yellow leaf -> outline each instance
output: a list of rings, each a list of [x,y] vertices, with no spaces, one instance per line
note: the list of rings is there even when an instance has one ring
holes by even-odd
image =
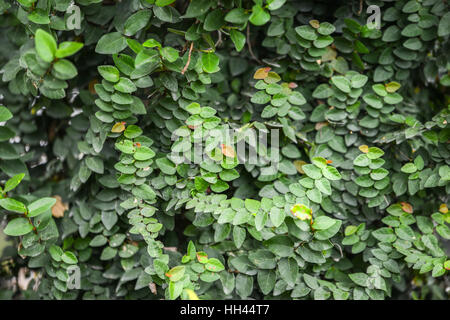
[[[385,85],[386,91],[390,93],[393,93],[398,90],[401,86],[398,82],[392,81]]]
[[[254,79],[258,79],[259,80],[264,79],[268,76],[269,72],[272,69],[269,67],[265,67],[257,70],[256,71],[253,77]]]
[[[304,221],[305,220],[312,220],[312,210],[306,206],[302,204],[295,204],[291,209],[291,213],[297,218]]]
[[[309,23],[313,28],[318,29],[320,26],[320,22],[317,20],[310,20]]]
[[[302,166],[306,164],[306,162],[301,160],[295,160],[293,163],[299,173],[304,174],[304,172],[302,168]]]
[[[200,300],[197,295],[193,290],[189,289],[184,289],[188,296],[189,300]]]
[[[359,150],[364,153],[368,153],[369,151],[369,147],[366,145],[361,145],[360,147],[359,145]]]
[[[445,204],[441,204],[439,208],[439,211],[444,214],[445,214],[449,211],[447,205]]]
[[[115,123],[111,130],[111,132],[118,133],[123,132],[125,129],[125,122],[117,122],[119,123]]]
[[[223,154],[228,157],[233,158],[235,157],[235,152],[233,147],[228,145],[222,144],[221,146]]]

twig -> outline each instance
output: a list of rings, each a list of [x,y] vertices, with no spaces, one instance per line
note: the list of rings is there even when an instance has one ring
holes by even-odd
[[[222,34],[221,30],[217,30],[218,32],[218,39],[216,43],[215,44],[215,48],[217,48],[220,44],[221,46],[222,40]]]
[[[191,59],[191,55],[193,48],[193,43],[192,41],[189,49],[188,58],[187,62],[185,66],[181,72],[181,74],[184,74],[187,70],[189,66]]]
[[[360,5],[359,10],[357,14],[360,15],[362,13],[363,7],[363,0],[360,0],[359,5]]]
[[[250,41],[250,28],[248,23],[246,33],[246,38],[250,55],[252,56],[252,58],[260,64],[262,64],[262,62],[254,55]]]

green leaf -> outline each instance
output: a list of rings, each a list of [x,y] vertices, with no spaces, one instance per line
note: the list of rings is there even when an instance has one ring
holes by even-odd
[[[212,5],[212,2],[208,0],[198,0],[196,1],[191,1],[189,5],[183,18],[191,18],[198,17],[208,12],[208,11]]]
[[[364,273],[354,273],[348,275],[351,280],[358,285],[363,287],[367,287],[369,283],[368,281],[369,279],[368,275]]]
[[[417,171],[417,168],[415,164],[413,163],[408,163],[404,165],[403,165],[401,169],[402,172],[407,173],[413,173]]]
[[[31,223],[25,218],[15,218],[9,222],[4,230],[3,230],[6,235],[13,236],[21,236],[27,234],[33,230],[33,227]]]
[[[160,7],[166,6],[171,4],[176,1],[174,0],[156,0],[155,4]]]
[[[346,93],[349,93],[351,89],[351,85],[350,81],[346,78],[342,76],[335,76],[331,78],[332,83],[340,90]]]
[[[54,60],[57,49],[57,45],[55,40],[52,35],[41,29],[38,29],[35,34],[35,44],[36,50],[40,58],[46,62],[50,63]]]
[[[12,190],[21,182],[25,175],[24,173],[20,173],[9,179],[5,184],[3,192],[5,193],[10,191]]]
[[[79,263],[78,262],[78,260],[74,253],[70,251],[66,251],[62,254],[61,259],[62,261],[66,263],[71,265]]]
[[[326,195],[331,195],[332,193],[331,186],[330,182],[326,179],[324,178],[320,178],[322,179],[315,180],[315,187],[321,192]]]
[[[251,199],[246,199],[245,202],[245,207],[249,212],[253,213],[257,213],[261,205],[261,204],[259,201]]]
[[[221,262],[218,259],[214,258],[209,258],[205,266],[206,269],[212,272],[219,272],[224,270],[225,268]]]
[[[27,211],[26,207],[23,203],[18,201],[11,198],[8,198],[4,199],[0,199],[0,206],[5,209],[9,211],[20,213],[26,213]]]
[[[170,280],[172,282],[176,282],[180,280],[184,276],[186,268],[184,267],[186,266],[178,266],[174,267],[167,272],[166,275]]]
[[[368,154],[360,154],[360,155],[356,157],[353,161],[353,164],[357,166],[364,167],[368,166],[370,164],[370,160],[367,155]]]
[[[293,242],[288,236],[278,235],[264,241],[263,244],[266,247],[273,253],[278,256],[283,257],[288,257],[292,255],[293,253]]]
[[[320,204],[322,201],[322,196],[321,192],[317,189],[313,188],[315,189],[308,190],[306,193],[308,199],[316,203]]]
[[[45,197],[47,198],[42,198],[35,201],[31,203],[28,207],[28,216],[30,217],[34,217],[39,215],[51,209],[56,202],[56,198]]]
[[[382,242],[394,242],[396,239],[396,237],[393,230],[389,228],[385,227],[376,230],[372,232],[372,235],[377,239]]]
[[[144,28],[148,23],[152,14],[152,11],[148,10],[140,10],[130,16],[126,21],[124,25],[124,34],[127,36],[131,36],[135,34],[140,30]]]
[[[304,171],[307,176],[313,179],[320,179],[322,176],[322,172],[316,165],[312,164],[307,164],[302,166],[302,170]]]
[[[95,51],[96,52],[100,54],[113,54],[118,53],[125,49],[127,46],[126,38],[120,33],[118,32],[113,32],[103,35],[98,41],[96,46]]]
[[[298,274],[299,268],[297,262],[294,258],[282,258],[278,263],[278,270],[282,279],[290,286],[294,286],[296,282]]]
[[[323,176],[329,180],[336,181],[334,180],[339,180],[341,179],[341,175],[336,168],[329,166],[323,168],[322,171]]]
[[[264,295],[267,295],[274,289],[276,280],[276,275],[275,271],[271,270],[258,270],[257,279],[258,285]]]
[[[317,230],[325,230],[329,228],[335,224],[336,220],[331,218],[327,216],[320,216],[315,219],[312,225],[313,228]]]
[[[0,122],[5,122],[12,118],[13,116],[12,114],[6,107],[0,106]]]
[[[112,82],[116,83],[115,82],[119,81],[120,76],[120,72],[119,71],[116,67],[107,65],[103,65],[98,67],[98,70],[101,76],[106,80]]]
[[[27,16],[30,21],[37,24],[49,24],[50,22],[49,14],[44,10],[39,8],[37,8]]]
[[[440,37],[444,37],[449,35],[450,33],[450,12],[447,12],[441,19],[439,23],[438,30],[438,36]]]
[[[169,159],[165,158],[160,158],[156,160],[156,163],[159,169],[164,173],[168,175],[174,175],[176,171],[176,167],[175,166]]]
[[[307,25],[302,25],[304,26],[299,26],[295,28],[296,33],[303,38],[307,40],[313,41],[317,39],[318,36],[317,35],[316,31],[311,26]]]
[[[368,150],[367,157],[370,159],[375,159],[379,158],[384,155],[384,151],[376,147],[370,147]]]
[[[319,28],[317,29],[318,33],[319,33],[323,35],[329,35],[335,31],[335,27],[333,24],[326,22],[321,22]]]
[[[246,42],[246,38],[244,34],[236,30],[232,29],[231,28],[230,35],[231,39],[235,45],[236,51],[240,52],[243,48],[244,47]]]
[[[60,59],[63,58],[70,56],[74,54],[83,48],[84,44],[79,42],[66,41],[61,43],[60,43],[57,50],[56,51],[55,56]]]
[[[52,72],[55,77],[62,80],[66,80],[74,78],[78,73],[76,68],[74,64],[68,60],[64,59],[60,60],[58,60],[53,66]]]
[[[245,9],[241,8],[234,8],[226,14],[225,18],[224,18],[227,22],[239,24],[243,24],[246,22],[247,22],[249,16],[245,11]]]
[[[86,158],[85,162],[88,168],[93,171],[99,174],[103,174],[104,172],[104,164],[102,159],[98,157],[93,157],[91,156]]]
[[[179,51],[171,47],[165,47],[161,49],[161,56],[166,60],[172,63],[176,61],[179,57]]]
[[[57,261],[55,262],[60,262],[63,254],[64,254],[64,252],[59,246],[53,245],[49,248],[49,253],[53,260]]]
[[[202,62],[203,70],[208,73],[212,73],[216,72],[220,70],[219,65],[219,57],[215,54],[211,52],[212,53],[203,53],[202,56]]]
[[[257,26],[261,26],[265,24],[269,21],[271,17],[269,13],[262,7],[259,5],[254,5],[252,8],[252,12],[249,18],[249,20],[252,24]]]
[[[124,77],[120,77],[119,82],[117,82],[114,86],[114,88],[118,91],[125,93],[131,93],[137,90],[137,89],[134,83],[129,79]]]

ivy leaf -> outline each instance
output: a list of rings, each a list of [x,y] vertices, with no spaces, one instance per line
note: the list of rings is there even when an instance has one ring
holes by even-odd
[[[140,30],[144,28],[148,23],[150,19],[152,12],[149,10],[140,10],[130,16],[126,21],[124,25],[124,34],[127,36],[131,36],[135,34]],[[162,1],[158,0],[157,3],[160,2]],[[172,0],[173,3],[174,0]]]
[[[13,116],[12,114],[6,107],[0,106],[0,122],[5,122],[11,119]]]
[[[99,73],[105,80],[116,83],[115,82],[119,81],[120,77],[118,76],[120,75],[119,71],[116,67],[112,66],[105,65],[103,66],[99,66],[98,69]]]
[[[41,29],[38,29],[35,34],[35,44],[36,50],[40,58],[46,62],[50,63],[54,60],[57,49],[57,45],[55,40],[53,36],[47,32]]]
[[[20,173],[22,174],[18,174],[6,181],[3,192],[5,193],[10,191],[17,187],[17,185],[21,182],[25,175],[24,173]]]
[[[84,44],[79,42],[67,41],[66,41],[59,44],[58,48],[55,53],[56,58],[57,58],[61,59],[74,54],[83,48]]]
[[[33,227],[31,223],[25,218],[15,218],[9,222],[4,230],[4,234],[11,236],[21,236],[27,234],[33,230]]]
[[[56,202],[56,198],[45,197],[47,198],[42,198],[35,201],[31,203],[28,207],[29,217],[34,217],[39,215],[51,209]]]
[[[221,262],[218,259],[214,258],[209,258],[205,265],[205,268],[210,271],[213,272],[219,272],[225,269],[225,268]]]
[[[104,35],[100,38],[96,46],[95,51],[96,52],[100,54],[113,54],[118,53],[126,48],[127,46],[126,38],[122,36],[122,34],[118,32],[113,32]]]
[[[252,13],[249,18],[249,20],[252,24],[257,26],[261,26],[265,24],[269,21],[271,17],[269,13],[259,5],[254,5],[252,8]]]
[[[203,70],[208,73],[212,73],[216,72],[220,70],[218,64],[219,66],[219,60],[218,56],[213,53],[204,53],[202,56],[202,62]]]
[[[186,268],[184,267],[186,266],[176,266],[168,271],[166,274],[166,275],[170,280],[172,282],[176,282],[180,280],[184,276]]]
[[[5,209],[9,211],[20,213],[26,213],[27,211],[26,206],[21,202],[11,198],[6,198],[4,199],[0,199],[0,206]]]
[[[329,228],[333,225],[334,225],[336,221],[333,219],[327,216],[320,216],[315,219],[314,220],[312,227],[317,230],[325,230]]]
[[[78,260],[74,253],[70,251],[66,251],[62,254],[61,259],[62,261],[68,264],[73,265],[78,263]]]
[[[243,48],[244,47],[246,42],[246,38],[244,34],[236,30],[232,29],[230,32],[230,36],[235,46],[236,50],[236,51],[240,52]]]

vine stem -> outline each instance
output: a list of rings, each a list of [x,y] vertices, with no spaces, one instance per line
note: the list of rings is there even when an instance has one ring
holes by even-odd
[[[250,28],[249,24],[247,24],[246,37],[248,47],[249,51],[250,54],[252,58],[260,64],[262,64],[262,63],[255,55],[252,49],[252,47],[250,41]]]
[[[191,60],[191,56],[193,48],[193,43],[192,41],[189,49],[188,58],[188,59],[186,64],[181,72],[181,74],[185,75],[184,74],[187,70],[189,66]]]

